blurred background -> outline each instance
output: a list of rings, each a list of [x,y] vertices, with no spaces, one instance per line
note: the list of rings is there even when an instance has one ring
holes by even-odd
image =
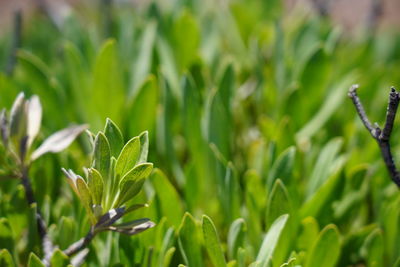
[[[372,23],[368,20],[377,20],[372,22],[377,24],[379,28],[391,28],[395,29],[400,26],[400,19],[398,15],[400,9],[400,5],[399,1],[393,0],[284,0],[286,9],[290,10],[296,6],[305,9],[310,9],[321,14],[329,16],[336,23],[341,25],[347,30],[352,30],[356,28],[361,27],[366,23]],[[0,24],[3,28],[12,21],[12,15],[15,10],[20,9],[28,16],[35,12],[39,9],[57,14],[60,16],[70,11],[71,8],[92,8],[98,1],[91,0],[87,1],[71,0],[36,0],[32,1],[26,0],[16,0],[12,1],[6,0],[0,0]],[[118,4],[129,4],[133,6],[141,6],[149,4],[150,0],[108,0]]]

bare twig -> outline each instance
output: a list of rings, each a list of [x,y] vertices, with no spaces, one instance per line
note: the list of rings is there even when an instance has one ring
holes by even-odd
[[[77,241],[69,246],[68,248],[63,251],[67,256],[71,256],[84,249],[90,242],[94,237],[96,234],[93,227],[91,227],[91,228],[84,238],[82,238]]]
[[[14,27],[13,31],[13,35],[12,44],[7,64],[6,68],[6,72],[9,76],[13,73],[17,60],[17,51],[21,44],[22,21],[22,13],[20,9],[19,9],[15,11],[14,16],[13,27]]]
[[[44,255],[43,262],[48,266],[55,247],[52,242],[48,235],[47,230],[46,224],[40,211],[37,206],[36,215],[36,220],[39,236],[41,240]],[[25,190],[25,194],[27,201],[30,206],[33,204],[37,204],[32,188],[32,186],[28,174],[28,168],[24,167],[22,171],[22,175],[21,180],[23,186]]]
[[[370,122],[367,116],[360,100],[357,94],[358,85],[353,85],[350,89],[348,95],[352,100],[359,116],[361,119],[364,125],[370,133],[372,137],[376,140],[380,148],[382,156],[390,175],[393,182],[400,188],[400,174],[395,165],[391,151],[389,140],[391,135],[396,114],[397,110],[400,100],[400,93],[398,92],[392,87],[390,92],[386,116],[386,121],[383,130],[376,124],[373,126]]]

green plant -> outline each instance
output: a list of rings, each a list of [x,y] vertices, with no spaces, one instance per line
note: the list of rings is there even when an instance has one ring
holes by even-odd
[[[119,219],[128,213],[147,205],[145,204],[133,204],[126,206],[127,202],[136,196],[140,191],[146,178],[150,175],[153,165],[146,162],[148,151],[148,133],[144,132],[139,136],[131,139],[125,144],[119,128],[108,118],[104,131],[99,133],[92,139],[93,157],[91,168],[85,168],[86,180],[72,171],[63,169],[69,183],[79,198],[81,203],[85,207],[91,226],[89,232],[86,236],[71,245],[61,253],[71,256],[84,249],[97,233],[104,231],[112,231],[130,235],[135,235],[155,225],[148,219],[142,219],[116,224]],[[29,170],[32,163],[40,157],[48,152],[57,153],[68,147],[78,135],[87,129],[86,125],[72,126],[57,132],[46,139],[39,147],[32,151],[32,145],[40,130],[42,115],[42,107],[39,99],[36,95],[27,100],[22,92],[16,99],[8,117],[7,110],[3,109],[0,116],[1,141],[0,150],[0,160],[1,164],[0,175],[2,179],[11,178],[20,180],[24,188],[26,199],[29,205],[37,205],[29,176]],[[54,256],[59,256],[53,243],[47,232],[47,227],[41,211],[37,208],[36,215],[37,230],[41,239],[44,256],[42,261],[44,265],[49,265]],[[80,255],[80,260],[84,260],[84,255]],[[88,132],[91,138],[92,133]]]

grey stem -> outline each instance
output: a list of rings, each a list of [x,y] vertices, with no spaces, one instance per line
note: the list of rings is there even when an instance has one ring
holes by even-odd
[[[350,89],[348,95],[352,100],[358,114],[361,120],[371,135],[377,142],[381,151],[381,154],[385,164],[393,182],[400,188],[400,174],[396,167],[391,150],[390,144],[389,142],[392,131],[395,118],[400,99],[400,93],[398,92],[392,87],[390,92],[386,116],[386,121],[383,130],[378,127],[380,126],[372,126],[366,114],[362,104],[357,94],[358,85],[353,85]]]

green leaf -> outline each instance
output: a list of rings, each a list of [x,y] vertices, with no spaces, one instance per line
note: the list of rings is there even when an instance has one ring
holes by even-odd
[[[50,260],[51,266],[54,267],[63,267],[68,265],[69,264],[69,260],[68,256],[64,254],[61,250],[57,248],[54,252]]]
[[[63,249],[67,248],[70,244],[71,237],[75,236],[74,235],[77,231],[77,224],[76,220],[71,217],[68,217],[62,216],[57,226],[57,238],[56,240],[61,249]]]
[[[137,163],[143,163],[147,162],[148,153],[149,147],[148,133],[149,132],[145,131],[139,135],[140,143],[140,155],[139,159]]]
[[[273,187],[267,203],[266,222],[268,228],[279,216],[285,214],[291,214],[292,210],[290,201],[289,194],[285,186],[279,178],[275,183]]]
[[[7,218],[0,218],[0,243],[2,247],[10,251],[13,251],[14,249],[14,245],[13,232],[10,224]]]
[[[244,219],[240,218],[237,218],[231,225],[228,233],[228,237],[227,241],[228,249],[227,248],[228,254],[228,258],[231,259],[237,259],[237,257],[238,251],[240,247],[244,248],[244,240],[247,229]]]
[[[366,260],[367,266],[371,267],[375,267],[384,266],[384,245],[382,231],[379,229],[377,229],[371,233],[366,239],[362,249],[363,255],[365,256]]]
[[[168,249],[165,254],[164,257],[162,266],[170,266],[170,264],[176,250],[176,248],[174,247],[172,247]]]
[[[9,251],[6,249],[1,249],[0,252],[0,266],[3,267],[12,267],[16,266]]]
[[[45,267],[45,266],[41,261],[39,257],[37,256],[32,252],[31,252],[29,256],[28,265],[28,267]]]
[[[128,141],[128,142],[123,148],[118,158],[116,163],[116,167],[115,171],[120,180],[121,178],[128,172],[132,170],[132,169],[136,164],[140,156],[140,148],[141,146],[139,137],[135,137]]]
[[[138,194],[140,191],[146,178],[150,175],[153,167],[153,163],[144,163],[138,165],[125,175],[121,180],[119,186],[120,191],[117,201],[113,207],[118,207]]]
[[[276,219],[268,231],[262,243],[261,247],[259,251],[256,259],[260,264],[260,266],[264,267],[268,266],[269,261],[272,260],[273,254],[280,238],[282,232],[284,228],[289,217],[289,215],[285,214]]]
[[[123,148],[124,142],[122,134],[119,128],[118,127],[111,119],[107,118],[105,127],[104,131],[104,135],[105,135],[109,143],[111,152],[111,156],[117,158],[120,153],[122,148]]]
[[[151,178],[151,183],[152,183],[156,193],[155,197],[160,201],[156,202],[159,203],[160,209],[161,214],[167,218],[169,222],[171,222],[176,228],[180,225],[182,217],[184,213],[184,209],[179,195],[174,187],[170,182],[167,177],[163,174],[161,170],[157,169],[156,168]]]
[[[346,91],[349,87],[350,84],[353,84],[355,77],[355,73],[350,73],[334,85],[329,94],[326,98],[325,102],[321,104],[321,108],[307,124],[297,132],[296,136],[296,140],[298,144],[302,147],[306,147],[310,141],[310,138],[319,131],[322,126],[327,122],[334,113],[341,105],[346,96]]]
[[[332,267],[336,266],[336,262],[338,261],[340,253],[340,238],[338,230],[336,226],[331,224],[327,226],[322,230],[310,251],[307,256],[306,262],[304,266],[307,267],[318,267],[322,266],[327,267]]]
[[[301,221],[302,230],[300,234],[297,239],[297,247],[301,249],[302,250],[308,251],[314,243],[317,238],[319,233],[319,229],[318,222],[312,217],[306,217]]]
[[[94,143],[93,161],[93,165],[92,167],[99,171],[104,180],[105,178],[107,181],[109,177],[110,165],[110,160],[111,162],[110,155],[110,146],[108,141],[105,135],[101,132],[99,132],[96,136]]]
[[[337,172],[332,175],[306,203],[302,207],[300,211],[301,217],[302,218],[309,216],[316,217],[321,211],[325,206],[329,204],[329,202],[334,195],[335,191],[339,188],[341,184],[342,178],[341,172]]]
[[[119,186],[121,190],[124,186],[126,182],[131,181],[137,181],[145,178],[149,176],[153,168],[153,164],[151,163],[141,163],[143,164],[139,164],[129,171],[121,180]]]
[[[150,75],[138,89],[136,94],[134,98],[129,102],[128,106],[128,110],[129,116],[126,118],[130,121],[127,122],[130,135],[135,136],[140,133],[146,130],[152,132],[155,127],[159,98],[159,88],[156,77],[154,75]]]
[[[88,187],[85,181],[80,177],[77,178],[76,183],[77,190],[79,194],[80,199],[88,214],[90,220],[93,225],[96,221],[91,208],[92,206],[92,197]]]
[[[154,47],[155,39],[157,31],[157,23],[154,21],[150,21],[152,22],[147,23],[143,31],[140,42],[139,54],[134,63],[132,68],[131,77],[132,77],[130,89],[129,94],[130,97],[134,96],[140,86],[146,78],[151,70],[152,59]],[[142,102],[147,104],[149,102]]]
[[[88,128],[88,125],[75,125],[59,131],[55,133],[50,136],[32,153],[31,158],[32,161],[49,152],[53,153],[57,153],[67,148],[76,138],[79,135]]]
[[[125,96],[125,89],[123,83],[123,77],[121,69],[121,63],[118,57],[117,48],[115,40],[106,40],[98,53],[94,66],[91,89],[90,90],[90,96],[86,102],[86,107],[91,113],[91,125],[98,129],[104,120],[108,117],[113,119],[118,124],[120,123],[124,106]]]
[[[194,219],[187,211],[183,217],[182,222],[179,228],[178,233],[178,239],[179,249],[182,255],[184,261],[187,266],[195,266],[193,267],[200,266],[198,267],[204,266],[201,250],[201,241],[200,237],[199,230]]]
[[[343,141],[341,138],[335,138],[328,143],[324,147],[319,154],[318,158],[314,166],[315,166],[308,181],[307,195],[310,196],[324,183],[329,176],[337,170],[337,168],[342,166],[337,166],[337,155],[341,147],[342,147]]]
[[[89,168],[88,171],[88,187],[90,191],[92,198],[93,204],[98,205],[100,205],[102,202],[103,189],[104,185],[103,179],[101,175],[97,170],[93,168]]]
[[[217,234],[216,229],[213,223],[209,217],[205,215],[203,215],[202,222],[202,227],[204,240],[207,251],[212,263],[215,267],[221,267],[226,266],[226,263],[219,239]]]
[[[284,182],[288,184],[290,183],[290,180],[293,170],[295,154],[296,150],[295,147],[290,147],[288,148],[282,152],[275,161],[269,173],[267,180],[267,188],[270,189],[274,183],[277,178],[281,179]]]

